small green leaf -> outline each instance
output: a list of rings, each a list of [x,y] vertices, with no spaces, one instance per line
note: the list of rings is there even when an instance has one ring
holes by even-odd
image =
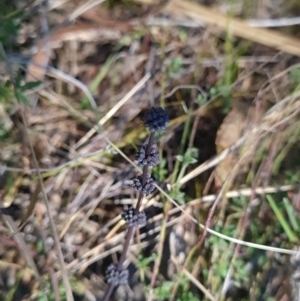
[[[184,158],[182,155],[177,155],[176,158],[178,161],[183,162]]]
[[[148,267],[150,263],[154,261],[156,259],[158,255],[157,254],[153,254],[149,257],[145,257],[139,256],[139,260],[137,264],[137,265],[140,269],[144,269]]]
[[[22,91],[30,90],[35,88],[39,86],[39,84],[40,86],[42,82],[40,81],[35,81],[31,82],[28,82],[23,85],[22,85],[21,89],[22,87]]]
[[[171,281],[164,281],[161,286],[154,289],[154,293],[157,299],[162,300],[170,297],[171,295],[172,289],[174,285],[175,284]]]
[[[185,198],[185,193],[180,191],[180,189],[176,184],[176,186],[171,189],[173,190],[171,190],[169,195],[171,195],[169,196],[178,202],[178,203],[182,205],[186,203]]]
[[[18,100],[22,103],[26,104],[30,104],[29,100],[27,98],[22,92],[23,91],[17,90],[16,91],[16,95]]]
[[[298,84],[300,83],[300,68],[295,68],[291,70],[290,73],[290,78],[293,83]]]
[[[197,162],[198,154],[198,149],[194,148],[188,148],[182,159],[182,162],[187,165],[196,163]]]
[[[168,73],[170,77],[175,77],[183,68],[183,58],[180,56],[179,56],[172,59],[171,60],[168,70]]]
[[[291,224],[294,230],[299,233],[300,229],[300,227],[293,207],[291,203],[288,199],[289,198],[284,197],[283,200],[284,205],[289,218]]]
[[[202,94],[198,94],[196,101],[196,103],[200,106],[204,105],[206,103],[206,99]]]

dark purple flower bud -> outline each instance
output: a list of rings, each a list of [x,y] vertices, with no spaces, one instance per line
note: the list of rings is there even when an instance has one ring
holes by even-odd
[[[137,154],[135,160],[137,161],[138,165],[143,166],[148,165],[153,166],[157,166],[159,163],[159,154],[158,150],[156,146],[152,146],[149,154],[147,156],[146,152],[148,144],[141,146],[137,152]]]
[[[138,177],[133,179],[132,181],[126,183],[130,186],[133,187],[136,191],[141,192],[146,195],[148,195],[152,193],[155,189],[155,183],[153,178],[151,178],[148,174],[145,185],[142,185],[142,176],[138,176]]]
[[[156,131],[160,130],[165,129],[168,122],[169,122],[169,118],[168,115],[164,109],[160,107],[158,108],[153,108],[153,107],[145,114],[144,118],[144,122],[145,126],[149,128],[150,131]]]
[[[127,269],[123,269],[119,271],[118,270],[116,266],[117,265],[111,264],[107,269],[105,274],[106,278],[107,284],[115,286],[115,287],[121,285],[126,285],[128,282],[129,273]]]
[[[142,211],[137,214],[136,213],[133,207],[128,209],[123,211],[122,216],[122,217],[126,222],[129,226],[140,227],[142,227],[146,225],[147,220],[146,215],[144,211]]]

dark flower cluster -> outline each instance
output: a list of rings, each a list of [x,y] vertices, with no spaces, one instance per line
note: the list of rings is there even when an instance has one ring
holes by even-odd
[[[123,211],[122,216],[122,217],[129,226],[140,227],[142,227],[146,225],[147,220],[146,215],[144,211],[140,211],[139,213],[136,213],[134,208],[130,208],[128,209]]]
[[[160,108],[153,108],[145,114],[144,121],[145,126],[151,131],[156,131],[160,130],[165,129],[167,124],[169,121],[168,115],[164,109],[159,107]]]
[[[144,144],[146,145],[141,146],[137,153],[135,160],[137,161],[138,165],[143,166],[148,165],[153,167],[158,165],[159,161],[159,155],[158,150],[156,146],[152,146],[149,152],[149,154],[147,154],[147,150],[148,144]]]
[[[129,274],[128,270],[125,269],[119,270],[116,268],[118,267],[113,264],[112,264],[107,268],[106,273],[106,277],[107,283],[112,285],[115,287],[121,285],[126,285],[128,282],[128,278]]]
[[[141,192],[146,195],[148,195],[152,193],[155,189],[155,183],[153,178],[148,175],[147,176],[145,183],[143,185],[143,176],[139,176],[135,178],[131,181],[128,183],[130,183],[129,185],[134,188],[137,192]]]
[[[155,183],[153,178],[151,177],[149,167],[153,167],[159,165],[159,153],[157,148],[154,143],[155,132],[166,128],[169,118],[165,110],[159,107],[160,108],[152,108],[144,115],[144,124],[149,129],[150,133],[146,143],[139,148],[135,159],[140,166],[143,166],[143,174],[130,181],[127,181],[127,184],[135,189],[139,194],[138,201],[135,208],[129,208],[123,211],[122,216],[128,226],[128,228],[122,253],[118,265],[112,265],[107,268],[106,275],[107,283],[109,286],[104,297],[103,301],[108,301],[113,291],[113,288],[120,285],[126,285],[128,280],[128,272],[123,266],[132,236],[134,227],[141,227],[146,225],[147,221],[145,212],[139,210],[144,196],[152,193],[155,189]]]

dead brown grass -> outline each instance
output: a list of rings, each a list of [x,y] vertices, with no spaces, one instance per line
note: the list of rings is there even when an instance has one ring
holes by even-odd
[[[0,295],[3,300],[42,300],[39,294],[43,290],[50,300],[100,300],[106,287],[103,276],[108,263],[117,261],[124,240],[125,228],[120,218],[123,207],[136,201],[136,196],[122,183],[140,171],[133,162],[134,149],[147,136],[140,122],[141,113],[152,104],[165,106],[171,117],[170,125],[160,140],[159,148],[165,161],[165,175],[158,183],[159,192],[143,203],[149,218],[149,225],[136,234],[126,263],[134,270],[130,287],[116,291],[115,300],[142,300],[147,283],[151,283],[153,300],[157,289],[173,274],[185,275],[191,284],[186,284],[200,300],[225,300],[225,293],[229,293],[229,298],[237,298],[231,290],[235,260],[248,256],[248,248],[241,245],[290,253],[292,244],[280,234],[274,234],[268,225],[274,223],[263,198],[266,193],[294,191],[293,206],[298,216],[296,182],[286,184],[286,171],[292,171],[298,147],[300,97],[298,87],[290,74],[299,69],[300,41],[293,34],[289,36],[280,29],[273,30],[250,27],[246,20],[240,20],[244,13],[230,13],[230,18],[218,10],[219,6],[209,7],[188,1],[173,0],[166,3],[156,4],[151,1],[133,2],[116,5],[109,11],[96,1],[65,1],[57,9],[55,0],[48,9],[32,10],[31,20],[23,25],[19,40],[24,42],[19,49],[21,58],[23,48],[31,53],[31,59],[27,66],[26,80],[43,80],[42,86],[27,95],[31,105],[20,108],[15,104],[0,111],[10,123],[10,137],[0,142],[0,193],[3,207],[17,206],[22,212],[20,216],[1,216],[1,236],[16,231],[19,225],[20,231],[14,236],[17,246],[9,240],[3,240],[0,274]],[[189,203],[180,206],[169,197],[176,158],[179,153],[185,124],[190,117],[191,124],[184,148],[193,146],[199,150],[198,163],[189,167],[178,182]],[[279,290],[269,278],[262,280],[250,271],[254,289],[249,298],[255,301],[261,287],[256,288],[260,280],[276,300],[286,300],[287,292],[283,264],[275,268]],[[228,113],[234,121],[240,118],[245,121],[244,128],[234,134],[227,130],[222,135],[229,145],[215,145],[217,133]],[[240,113],[241,103],[247,104],[241,116],[223,110],[229,100],[222,93],[213,94],[212,89],[219,85],[230,87],[230,103]],[[139,255],[147,257],[159,250],[161,258],[155,262],[156,271],[138,269]],[[249,235],[252,217],[268,233],[265,241]],[[219,263],[220,258],[225,262],[231,262],[224,278],[216,276],[214,269]],[[220,188],[215,185],[213,170],[217,166],[223,170],[226,180]],[[236,228],[221,238],[221,243],[210,244],[210,239],[233,224]],[[178,278],[167,299],[176,300],[183,289]],[[232,200],[238,196],[249,196],[242,210]],[[44,38],[36,37],[33,43],[28,37],[39,31],[41,27],[45,34]],[[228,69],[237,75],[232,82],[225,82]],[[177,239],[183,241],[184,247],[179,256],[176,247]],[[231,253],[222,253],[222,242],[231,241],[225,246]],[[276,235],[277,242],[272,245],[269,238]],[[59,286],[64,286],[67,293],[59,293]],[[38,5],[38,1],[32,1],[30,9]],[[249,290],[249,283],[244,281],[244,289]],[[268,269],[264,267],[261,275],[267,275]],[[274,261],[268,258],[269,270]],[[58,25],[75,20],[74,24]],[[11,53],[6,48],[6,54],[10,59]]]

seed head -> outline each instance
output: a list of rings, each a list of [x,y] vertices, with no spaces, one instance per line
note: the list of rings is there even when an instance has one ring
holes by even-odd
[[[144,122],[145,126],[149,128],[150,131],[156,131],[160,130],[165,129],[168,122],[169,122],[169,118],[168,115],[164,109],[160,107],[159,108],[155,108],[153,107],[145,114],[144,118]]]
[[[122,217],[126,222],[129,226],[140,227],[142,227],[146,225],[147,221],[146,215],[144,211],[140,211],[137,215],[136,213],[134,209],[135,208],[128,208],[128,209],[123,211],[122,216]]]
[[[117,265],[111,264],[107,269],[105,274],[106,278],[107,284],[112,285],[115,287],[121,285],[126,285],[128,282],[129,273],[127,269],[123,269],[119,271],[118,270],[116,266]]]
[[[142,176],[139,176],[133,179],[132,181],[128,182],[127,182],[129,186],[133,187],[136,191],[141,192],[146,195],[148,195],[152,193],[155,190],[154,179],[148,175],[147,178],[145,185],[142,185]]]
[[[137,154],[135,160],[137,161],[138,165],[143,166],[148,165],[153,166],[153,167],[158,165],[159,163],[159,155],[158,150],[156,146],[152,146],[150,152],[151,153],[147,155],[146,153],[147,147],[148,145],[146,144],[144,145],[143,145],[138,149]]]

